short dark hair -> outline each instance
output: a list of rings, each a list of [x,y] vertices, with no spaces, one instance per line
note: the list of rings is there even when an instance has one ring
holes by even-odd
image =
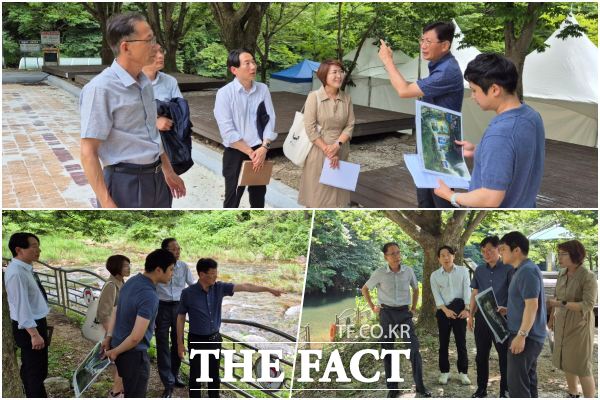
[[[437,253],[438,258],[439,258],[442,250],[447,249],[450,254],[455,255],[455,249],[452,247],[448,245],[444,245],[440,247],[439,246]]]
[[[166,272],[169,266],[175,264],[176,260],[173,254],[167,250],[161,249],[156,249],[147,256],[145,262],[145,272],[153,272],[156,268],[160,268],[164,272]]]
[[[499,244],[503,244],[508,246],[511,250],[511,251],[518,247],[524,255],[528,255],[529,247],[529,241],[527,237],[522,233],[517,231],[513,231],[504,235],[500,240]]]
[[[237,49],[231,50],[228,55],[227,62],[227,67],[228,71],[231,67],[239,68],[240,66],[240,55],[244,53],[249,53],[254,59],[254,55],[253,52],[245,48],[239,48]]]
[[[480,243],[480,248],[484,248],[488,243],[497,248],[499,245],[499,237],[496,235],[492,235],[494,236],[488,236],[483,239]]]
[[[12,234],[8,242],[8,247],[11,252],[13,257],[17,256],[16,248],[19,247],[23,249],[29,248],[29,238],[32,237],[36,239],[40,243],[39,238],[34,234],[26,232],[19,232]]]
[[[122,270],[124,262],[130,263],[130,259],[123,255],[113,255],[109,257],[106,261],[106,269],[114,276],[122,274]]]
[[[171,237],[169,238],[165,238],[161,243],[161,249],[167,250],[170,243],[177,240],[176,239]]]
[[[577,240],[573,240],[558,244],[558,250],[562,250],[568,252],[570,257],[571,261],[577,265],[581,265],[584,261],[586,256],[586,251],[582,243]]]
[[[218,265],[217,261],[211,258],[202,258],[198,260],[196,267],[198,274],[202,273],[206,273],[211,269],[215,269],[219,266]]]
[[[435,30],[437,36],[439,41],[447,41],[451,44],[453,40],[455,32],[455,25],[451,22],[443,22],[439,21],[439,22],[430,23],[424,27],[422,33],[425,33],[432,30]]]
[[[482,53],[469,62],[464,73],[464,79],[479,86],[486,95],[490,87],[495,84],[505,89],[508,93],[513,94],[516,90],[519,77],[516,67],[512,61],[502,55],[495,53]]]
[[[107,42],[116,58],[119,54],[121,41],[135,32],[135,26],[137,22],[146,22],[146,18],[141,13],[135,12],[128,12],[111,16],[107,23],[106,32],[106,36]]]
[[[398,243],[394,242],[387,242],[389,243],[385,243],[382,248],[382,253],[383,251],[384,255],[386,254],[389,247],[395,246],[399,248],[400,247]]]
[[[339,60],[331,59],[327,59],[320,64],[316,74],[318,78],[324,86],[326,86],[327,76],[332,65],[333,66],[337,66],[344,70],[344,66],[343,65]]]

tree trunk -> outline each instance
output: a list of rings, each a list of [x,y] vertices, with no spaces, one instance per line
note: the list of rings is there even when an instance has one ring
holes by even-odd
[[[12,326],[6,292],[4,285],[2,285],[2,398],[10,398],[25,397],[19,371],[16,355],[16,346],[13,335]]]
[[[439,266],[437,250],[441,245],[449,245],[460,251],[456,263],[462,262],[462,252],[465,244],[474,230],[484,218],[488,211],[473,211],[455,210],[444,225],[442,221],[442,211],[385,211],[386,216],[401,227],[403,231],[419,244],[423,248],[424,256],[422,291],[422,303],[417,325],[420,329],[432,334],[436,333],[436,327],[435,314],[436,308],[430,284],[430,276]]]
[[[191,24],[190,19],[186,24],[186,15],[188,14],[190,3],[176,3],[166,2],[158,3],[148,2],[146,6],[145,14],[158,42],[165,49],[165,63],[164,72],[177,72],[176,58],[179,42],[185,35],[189,29]]]
[[[101,53],[101,60],[103,65],[111,65],[115,57],[113,52],[109,45],[106,37],[107,23],[112,15],[120,13],[123,3],[119,2],[82,2],[84,9],[99,23],[102,34],[102,41],[100,55]]]
[[[513,62],[516,66],[519,78],[517,86],[517,94],[519,99],[523,100],[523,83],[522,78],[525,59],[531,45],[544,3],[528,3],[528,9],[522,26],[516,27],[514,20],[507,20],[504,27],[505,47],[505,56]],[[506,7],[513,7],[515,5],[507,2]],[[516,35],[519,31],[519,36]]]
[[[238,48],[245,48],[253,52],[256,50],[258,37],[263,17],[268,7],[268,3],[241,3],[236,10],[233,3],[211,3],[211,8],[217,24],[219,27],[222,40],[224,45],[228,51]]]

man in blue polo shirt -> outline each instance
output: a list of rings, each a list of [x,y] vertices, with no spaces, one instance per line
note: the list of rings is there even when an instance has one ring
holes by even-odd
[[[477,391],[470,397],[477,398],[487,397],[487,390],[489,374],[489,362],[490,350],[493,343],[497,351],[501,378],[499,397],[507,397],[507,387],[506,370],[508,342],[498,343],[494,341],[494,335],[488,326],[483,316],[478,310],[475,299],[476,295],[491,287],[494,293],[498,306],[506,309],[508,298],[508,289],[514,269],[501,261],[498,249],[499,243],[499,236],[488,236],[481,241],[480,245],[481,253],[485,262],[476,268],[471,284],[472,290],[470,304],[470,314],[467,322],[469,330],[474,331],[475,341],[477,352],[476,356],[477,376]]]
[[[144,17],[137,12],[113,15],[108,22],[106,35],[108,43],[116,58],[112,64],[82,88],[80,96],[81,140],[81,161],[86,176],[102,208],[171,208],[173,197],[185,197],[185,184],[174,171],[167,155],[164,151],[161,137],[156,126],[157,114],[151,81],[142,73],[142,68],[154,60],[157,47],[156,38]]]
[[[508,391],[511,398],[538,398],[537,377],[537,359],[541,353],[546,336],[546,309],[542,274],[537,266],[527,257],[529,249],[529,240],[522,233],[514,231],[504,235],[500,241],[499,249],[504,263],[512,265],[515,271],[508,290],[507,315],[508,329],[510,333],[509,342],[509,350],[507,354],[507,375]]]
[[[461,112],[464,93],[463,77],[458,63],[450,51],[455,30],[454,24],[450,22],[435,22],[424,27],[420,41],[421,54],[424,59],[428,61],[429,76],[414,83],[409,83],[395,67],[392,50],[381,40],[379,55],[390,78],[390,82],[401,98],[422,98],[422,101],[456,111]],[[452,205],[446,200],[435,195],[433,189],[417,189],[418,207],[423,208],[448,208]]]
[[[188,348],[190,352],[194,349],[202,350],[213,349],[221,349],[221,336],[219,332],[221,323],[221,309],[223,298],[227,296],[232,296],[236,292],[268,292],[275,296],[280,296],[283,292],[279,290],[247,283],[239,284],[228,283],[217,281],[218,274],[217,269],[218,265],[215,260],[208,258],[203,258],[198,261],[196,266],[199,278],[197,284],[192,285],[183,290],[178,308],[177,329],[178,352],[181,359],[185,358],[184,331],[186,314],[189,314]],[[220,380],[219,373],[220,358],[209,357],[209,374],[212,381],[207,383],[209,391],[209,397],[219,397]],[[190,359],[189,390],[189,397],[201,397],[201,383],[195,380],[200,377],[200,364],[199,357]]]
[[[125,397],[145,397],[147,389],[150,370],[150,363],[147,352],[153,335],[156,315],[158,310],[159,300],[156,290],[157,283],[166,283],[170,281],[173,274],[173,268],[176,260],[173,254],[167,250],[159,249],[149,254],[145,261],[145,271],[129,279],[120,290],[119,299],[110,321],[106,337],[102,345],[105,351],[105,355],[115,362],[119,375],[122,377]]]
[[[545,133],[541,116],[529,106],[521,102],[516,92],[518,77],[517,69],[510,60],[498,54],[485,53],[479,55],[469,63],[465,72],[465,79],[469,82],[472,92],[472,97],[482,110],[493,110],[497,114],[490,123],[477,147],[468,141],[456,142],[464,147],[464,156],[470,157],[474,156],[474,167],[468,193],[454,193],[439,179],[440,187],[434,190],[437,195],[449,200],[453,206],[477,207],[532,208],[536,206],[536,197],[539,191],[544,170],[545,140]]]

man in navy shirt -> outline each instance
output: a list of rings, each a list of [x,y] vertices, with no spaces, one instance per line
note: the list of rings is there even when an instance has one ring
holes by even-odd
[[[112,315],[105,339],[102,344],[106,356],[115,362],[119,374],[122,378],[124,389],[124,397],[146,397],[150,368],[150,363],[147,352],[153,334],[159,299],[156,290],[157,283],[169,283],[173,274],[173,268],[176,261],[175,256],[167,250],[159,249],[149,254],[145,261],[145,272],[129,279],[121,288],[118,303]]]
[[[391,84],[401,98],[422,98],[422,101],[456,111],[461,112],[464,93],[463,76],[457,61],[450,51],[455,30],[454,24],[450,22],[435,22],[424,27],[420,43],[422,57],[429,62],[429,76],[414,83],[408,83],[395,66],[392,56],[392,51],[382,39],[379,55],[389,75]],[[446,200],[435,195],[432,189],[417,189],[418,205],[422,208],[448,208],[452,205]]]
[[[546,310],[542,275],[538,267],[527,257],[529,248],[529,241],[522,233],[514,231],[504,235],[500,241],[499,249],[504,263],[512,265],[515,271],[508,290],[507,315],[507,323],[510,334],[509,340],[509,350],[507,354],[507,381],[510,398],[533,398],[538,397],[537,380],[537,360],[542,350],[546,335]]]
[[[239,284],[228,283],[217,281],[217,262],[209,258],[203,258],[198,261],[196,266],[199,278],[197,283],[183,290],[178,310],[177,327],[178,352],[181,359],[185,358],[184,331],[186,314],[189,314],[188,348],[190,352],[194,349],[221,349],[221,336],[219,332],[221,323],[221,309],[223,298],[227,296],[232,296],[236,292],[268,292],[275,296],[280,296],[283,292],[279,290],[247,283]],[[209,391],[209,397],[219,397],[219,390],[220,384],[219,369],[220,359],[215,357],[209,357],[209,376],[213,381],[207,383]],[[190,360],[189,391],[189,397],[201,397],[201,384],[195,380],[200,377],[200,364],[199,357]]]
[[[489,328],[482,314],[478,312],[475,298],[477,294],[491,287],[494,293],[498,306],[506,309],[508,297],[508,289],[514,269],[501,261],[498,249],[499,243],[499,236],[488,236],[481,241],[480,245],[481,253],[485,262],[476,268],[471,284],[472,291],[470,305],[470,315],[468,319],[468,329],[474,332],[477,351],[476,357],[477,375],[477,390],[471,397],[478,398],[487,397],[487,389],[489,374],[489,360],[490,350],[493,342],[498,354],[500,373],[500,397],[507,397],[506,363],[508,342],[496,343],[493,334]],[[473,317],[475,317],[475,325]]]
[[[479,207],[526,208],[536,207],[536,196],[540,189],[544,166],[545,133],[541,116],[529,106],[521,102],[516,91],[518,79],[518,74],[515,66],[510,60],[498,54],[487,53],[479,55],[469,63],[465,72],[465,79],[469,82],[472,92],[472,97],[482,110],[493,110],[497,114],[490,123],[477,147],[468,141],[456,142],[463,147],[465,157],[474,157],[474,167],[468,193],[454,193],[439,179],[440,187],[434,191],[439,196],[449,200],[453,206]]]

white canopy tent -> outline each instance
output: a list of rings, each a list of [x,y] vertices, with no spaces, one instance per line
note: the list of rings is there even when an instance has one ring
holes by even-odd
[[[536,52],[527,56],[524,69],[524,101],[542,114],[546,133],[546,138],[588,146],[597,146],[598,126],[598,51],[595,45],[584,35],[578,38],[571,37],[564,40],[557,38],[557,34],[562,30],[562,25],[546,42],[550,47],[543,53]],[[354,76],[352,81],[368,83],[346,88],[355,104],[415,114],[414,99],[400,99],[391,85],[387,74],[382,66],[376,73],[368,76]],[[484,112],[471,100],[467,82],[465,82],[465,97],[463,101],[463,123],[465,138],[475,143],[479,141],[490,120],[495,116],[493,112]],[[455,26],[458,37],[454,39],[451,52],[456,58],[463,73],[468,63],[481,53],[476,49],[469,47],[458,50],[463,36],[459,27]],[[417,79],[418,57],[398,66],[399,70],[407,80],[413,82]],[[422,61],[421,66],[421,77],[428,76],[427,61]],[[372,59],[380,63],[376,53]],[[573,17],[568,17],[573,22],[577,23]]]

